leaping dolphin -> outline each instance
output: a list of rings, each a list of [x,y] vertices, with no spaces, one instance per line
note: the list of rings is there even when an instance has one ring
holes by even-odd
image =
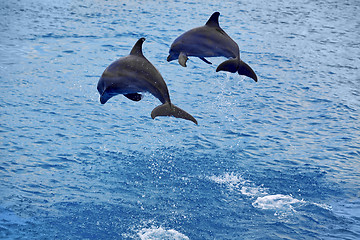
[[[103,105],[112,97],[119,94],[122,94],[126,97],[134,101],[141,101],[142,95],[138,92],[149,92],[161,101],[163,104],[153,109],[151,116],[153,119],[158,116],[172,116],[189,120],[197,124],[197,120],[192,116],[183,110],[171,103],[167,86],[159,71],[144,57],[142,50],[142,45],[146,38],[140,38],[133,47],[129,55],[121,58],[112,63],[106,68],[98,82],[97,89],[100,95],[100,101]]]
[[[172,44],[169,51],[169,55],[166,61],[170,61],[178,59],[180,65],[185,67],[189,56],[198,57],[206,63],[211,64],[205,57],[218,57],[223,56],[230,59],[222,63],[217,67],[216,72],[221,71],[228,71],[233,73],[238,72],[239,75],[244,75],[250,77],[257,83],[257,77],[255,73],[248,64],[247,64],[240,59],[240,52],[237,44],[219,25],[218,19],[220,14],[219,12],[214,12],[204,26],[195,28],[188,31],[179,36]]]

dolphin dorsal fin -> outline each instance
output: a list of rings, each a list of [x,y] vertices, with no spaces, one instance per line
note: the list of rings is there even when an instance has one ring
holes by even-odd
[[[220,13],[218,12],[214,12],[206,23],[205,25],[211,27],[218,27],[220,28],[219,24],[218,19],[220,15]]]
[[[140,38],[135,44],[132,49],[130,53],[130,55],[132,55],[143,56],[142,49],[142,45],[145,40],[145,38]]]

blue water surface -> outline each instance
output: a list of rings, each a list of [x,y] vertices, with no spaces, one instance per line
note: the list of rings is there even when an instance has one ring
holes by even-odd
[[[360,5],[359,1],[313,0],[270,1],[198,1],[40,0],[0,1],[0,139],[0,238],[5,239],[360,239]],[[151,119],[150,112],[161,103],[149,93],[138,103],[118,95],[102,106],[95,86],[104,69],[117,58],[127,55],[139,37],[145,37],[144,54],[159,70],[167,83],[173,103],[190,113],[198,120],[199,126],[182,119],[163,117]],[[203,25],[214,11],[220,11],[220,26],[239,44],[242,59],[254,69],[260,79],[257,83],[246,77],[224,72],[216,72],[216,67],[226,58],[211,58],[212,66],[196,58],[189,58],[187,69],[174,62],[165,61],[172,41],[186,30]]]

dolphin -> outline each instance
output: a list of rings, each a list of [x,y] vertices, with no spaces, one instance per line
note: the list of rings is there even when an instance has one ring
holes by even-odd
[[[98,82],[97,89],[100,95],[100,100],[101,104],[105,104],[109,99],[116,95],[121,94],[134,101],[139,101],[143,98],[140,92],[149,92],[161,101],[162,105],[158,106],[152,110],[151,115],[153,119],[158,116],[172,116],[189,120],[197,124],[197,120],[192,116],[183,110],[171,103],[167,86],[163,78],[159,72],[144,56],[142,50],[142,45],[146,38],[140,38],[133,47],[129,55],[121,58],[112,63],[106,68]]]
[[[222,63],[217,67],[216,72],[221,71],[226,71],[234,73],[236,72],[240,75],[244,75],[250,77],[257,83],[257,77],[255,73],[248,64],[247,64],[240,59],[240,52],[237,44],[219,25],[218,19],[221,14],[218,12],[214,12],[204,26],[198,27],[190,30],[184,33],[177,38],[175,40],[171,45],[167,59],[168,62],[178,59],[179,64],[185,68],[189,56],[198,57],[206,63],[211,64],[205,57],[218,57],[223,56],[230,59]]]

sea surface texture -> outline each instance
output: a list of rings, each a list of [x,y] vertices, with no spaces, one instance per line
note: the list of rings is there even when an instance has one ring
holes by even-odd
[[[7,239],[287,239],[360,239],[360,2],[355,0],[228,1],[224,0],[175,1],[65,0],[0,0],[0,239]],[[97,83],[105,68],[118,58],[128,55],[135,42],[142,37],[146,38],[143,47],[144,54],[161,73],[168,86],[172,102],[195,117],[199,124],[171,117],[151,118],[150,113],[161,102],[148,92],[140,102],[134,102],[121,95],[113,97],[104,105],[100,104]],[[181,34],[195,27],[203,26],[214,11],[220,11],[219,25],[239,44],[242,60],[250,65],[258,76],[258,83],[247,77],[225,72],[216,72],[216,67],[227,58],[208,58],[213,64],[207,64],[191,56],[185,69],[176,61],[166,62],[171,43]]]

